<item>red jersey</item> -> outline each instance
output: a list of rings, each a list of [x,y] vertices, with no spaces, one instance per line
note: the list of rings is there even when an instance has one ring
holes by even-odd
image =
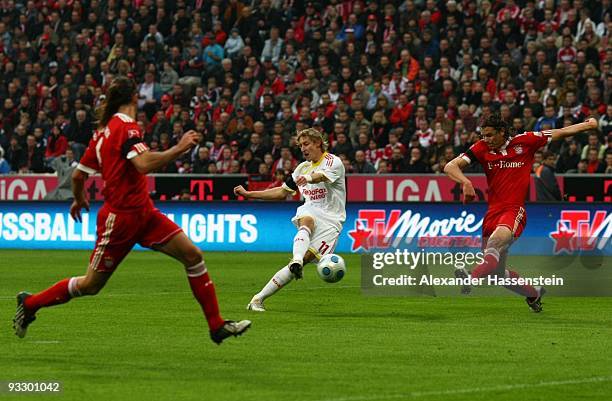
[[[105,183],[103,194],[106,206],[113,212],[127,211],[144,208],[152,208],[153,204],[149,197],[145,175],[138,172],[136,168],[130,160],[135,157],[149,150],[148,146],[143,142],[143,134],[135,120],[125,114],[117,113],[110,120],[104,129],[95,132],[77,168],[89,174],[100,172]]]
[[[499,209],[514,206],[524,206],[524,202],[527,195],[535,152],[551,141],[551,131],[543,131],[541,132],[526,132],[512,137],[497,151],[490,150],[484,140],[479,140],[460,156],[469,163],[477,161],[482,165],[486,175],[489,191],[489,209]]]

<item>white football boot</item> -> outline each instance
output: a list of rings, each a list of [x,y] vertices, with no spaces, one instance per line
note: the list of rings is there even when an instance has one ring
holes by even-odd
[[[264,306],[262,301],[255,297],[253,297],[247,306],[247,310],[249,310],[257,312],[265,312],[266,310]]]

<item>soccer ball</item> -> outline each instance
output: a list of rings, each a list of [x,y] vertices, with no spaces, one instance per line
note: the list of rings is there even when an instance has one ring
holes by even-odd
[[[346,266],[344,261],[342,257],[338,255],[334,254],[329,254],[322,257],[319,261],[317,267],[317,271],[321,279],[327,282],[334,283],[339,281],[343,278],[346,273]]]

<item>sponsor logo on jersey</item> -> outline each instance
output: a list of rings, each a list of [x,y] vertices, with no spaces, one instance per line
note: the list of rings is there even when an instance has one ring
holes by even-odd
[[[402,243],[409,244],[416,238],[424,247],[428,245],[422,242],[423,238],[446,236],[462,236],[470,235],[481,229],[483,219],[477,218],[475,214],[464,211],[457,217],[434,219],[409,210],[392,210],[388,212],[384,210],[370,209],[366,210],[360,210],[354,224],[354,229],[347,232],[352,241],[351,251],[389,248],[396,247]]]
[[[492,170],[493,168],[504,169],[520,168],[524,166],[526,162],[519,161],[521,162],[515,162],[509,161],[501,160],[497,162],[487,162],[487,166],[489,170]]]
[[[609,241],[612,234],[612,213],[602,210],[598,210],[593,213],[587,210],[567,210],[562,211],[556,225],[557,229],[548,235],[554,242],[553,254],[558,254],[563,253],[570,254],[576,251],[591,251],[597,249],[602,250]]]
[[[311,189],[304,189],[301,193],[306,197],[307,195],[311,201],[325,198],[327,194],[327,189],[325,188],[315,188]]]

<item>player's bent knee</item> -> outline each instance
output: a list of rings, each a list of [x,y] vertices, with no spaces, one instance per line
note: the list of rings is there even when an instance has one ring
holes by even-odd
[[[311,231],[312,232],[314,230],[315,224],[314,218],[313,218],[309,216],[306,216],[301,218],[300,217],[299,222],[300,226],[304,226],[308,227]]]
[[[185,267],[188,267],[196,265],[203,261],[202,255],[200,250],[195,245],[191,245],[185,250],[182,256],[182,261]]]
[[[497,249],[499,253],[503,253],[506,248],[508,241],[505,237],[501,236],[494,236],[490,237],[487,243],[487,248],[492,248]]]
[[[309,250],[305,255],[303,261],[304,265],[305,264],[312,262],[317,262],[317,259],[315,255]]]

